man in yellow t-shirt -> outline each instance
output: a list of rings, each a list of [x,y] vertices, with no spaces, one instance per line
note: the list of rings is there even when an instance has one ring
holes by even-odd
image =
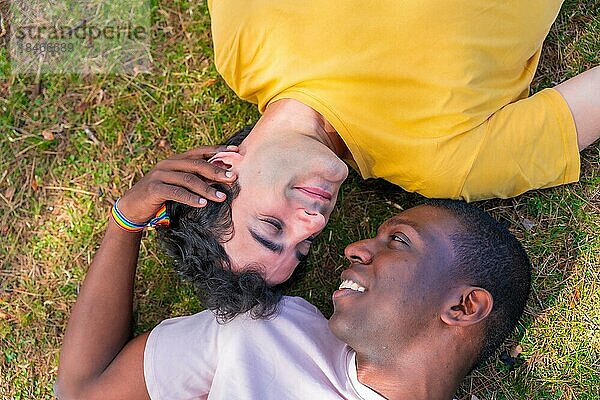
[[[600,137],[600,68],[595,68],[558,86],[528,97],[529,87],[539,59],[542,43],[559,11],[562,0],[387,0],[381,1],[209,0],[216,66],[229,86],[242,98],[257,104],[263,115],[245,139],[236,141],[240,150],[219,153],[210,161],[237,174],[237,184],[228,199],[231,203],[231,219],[217,203],[210,203],[212,219],[201,217],[194,209],[174,210],[173,217],[174,247],[208,255],[195,266],[187,266],[196,274],[208,265],[229,266],[235,274],[250,269],[257,270],[269,287],[285,281],[309,249],[312,239],[323,229],[335,203],[338,190],[348,173],[344,160],[358,169],[364,178],[379,177],[426,196],[471,200],[515,196],[529,190],[573,182],[579,177],[579,151]],[[177,184],[193,182],[193,192],[180,188],[174,197],[182,203],[197,207],[201,197],[217,199],[216,190],[184,170]],[[214,239],[210,249],[187,248],[191,223]],[[253,298],[263,297],[263,286],[245,283],[229,286],[248,289]],[[242,312],[257,303],[239,300]],[[181,264],[195,260],[182,252]]]
[[[216,66],[230,87],[242,98],[257,104],[262,113],[279,99],[294,99],[318,112],[343,140],[349,151],[348,157],[364,178],[378,177],[429,197],[447,197],[474,200],[495,197],[511,197],[529,190],[576,181],[579,173],[579,159],[575,126],[567,104],[556,90],[546,90],[525,101],[539,59],[542,43],[560,8],[561,0],[504,1],[442,0],[380,1],[370,7],[362,1],[314,1],[222,0],[209,2],[211,14]]]

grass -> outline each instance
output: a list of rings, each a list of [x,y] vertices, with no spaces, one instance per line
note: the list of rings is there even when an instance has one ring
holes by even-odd
[[[0,399],[51,399],[62,335],[81,281],[103,234],[110,201],[115,199],[158,160],[197,145],[218,143],[223,137],[258,119],[254,106],[239,101],[219,77],[211,60],[209,20],[204,3],[179,0],[160,0],[154,13],[153,40],[154,74],[81,76],[69,75],[11,76],[6,48],[0,47],[0,261]],[[523,364],[513,367],[498,358],[468,377],[459,393],[460,399],[599,399],[600,391],[600,148],[597,144],[582,154],[582,177],[578,184],[531,192],[514,199],[483,202],[479,205],[508,225],[526,247],[535,265],[534,292],[518,332],[506,346],[506,350],[521,344]],[[344,188],[328,228],[316,242],[300,282],[291,292],[313,301],[327,316],[331,311],[330,294],[337,285],[339,273],[346,263],[341,255],[346,244],[372,234],[381,221],[420,200],[381,181],[364,182],[353,174]],[[594,0],[566,2],[548,38],[533,89],[550,86],[600,63],[600,4]],[[151,231],[143,242],[136,291],[137,331],[146,331],[163,319],[202,309],[189,287],[174,276],[165,257],[159,253]]]

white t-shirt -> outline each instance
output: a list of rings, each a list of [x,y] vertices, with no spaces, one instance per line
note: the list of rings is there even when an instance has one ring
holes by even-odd
[[[284,297],[280,303],[278,316],[268,320],[253,320],[247,315],[240,315],[227,324],[219,324],[211,312],[206,311],[190,316],[165,320],[150,333],[144,353],[144,371],[146,384],[151,399],[225,399],[229,400],[242,399],[273,400],[290,399],[315,400],[342,399],[383,400],[381,396],[359,382],[356,373],[354,351],[334,336],[328,328],[327,321],[316,307],[299,297]]]

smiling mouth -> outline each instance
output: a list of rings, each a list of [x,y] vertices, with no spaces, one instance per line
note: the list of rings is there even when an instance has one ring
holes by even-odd
[[[361,293],[366,291],[366,288],[362,286],[351,280],[346,279],[340,284],[339,289],[340,290],[345,290],[343,289],[356,291]]]
[[[324,201],[330,201],[332,198],[332,194],[326,190],[316,187],[293,187],[300,191],[307,196],[317,200]]]

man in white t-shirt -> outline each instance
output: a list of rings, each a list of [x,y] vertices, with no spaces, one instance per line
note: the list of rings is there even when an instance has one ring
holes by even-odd
[[[333,296],[335,310],[328,322],[314,306],[299,298],[285,297],[280,304],[278,314],[270,319],[253,319],[249,313],[241,315],[222,325],[210,311],[165,321],[149,333],[129,338],[134,278],[140,238],[122,230],[112,221],[87,276],[69,322],[61,354],[57,396],[62,399],[335,399],[451,399],[460,383],[472,368],[484,361],[513,330],[523,310],[530,288],[530,263],[521,245],[506,229],[476,207],[457,201],[435,201],[403,212],[385,222],[379,229],[376,237],[351,244],[344,252],[351,265],[341,275],[342,283]]]

